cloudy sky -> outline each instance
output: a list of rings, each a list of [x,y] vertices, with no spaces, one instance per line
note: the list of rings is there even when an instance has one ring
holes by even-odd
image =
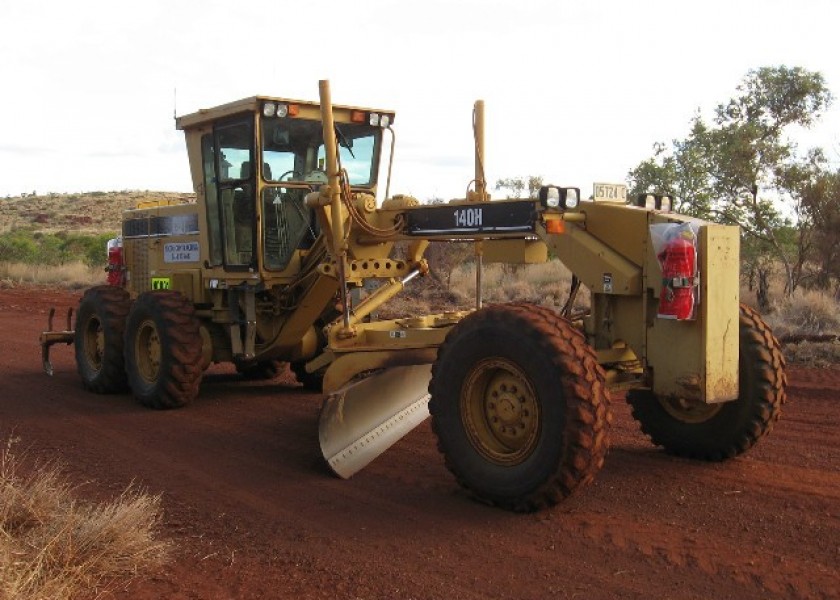
[[[132,189],[191,191],[182,133],[174,129],[173,116],[256,94],[317,100],[318,79],[330,79],[334,103],[396,109],[397,149],[392,191],[424,198],[462,196],[472,176],[471,110],[474,99],[484,98],[487,109],[487,179],[541,174],[549,182],[591,190],[592,181],[623,181],[628,170],[651,155],[652,143],[683,136],[696,109],[708,112],[734,94],[736,85],[751,68],[784,64],[822,72],[833,94],[840,96],[840,2],[833,0],[574,1],[560,0],[330,0],[289,2],[284,0],[109,0],[0,0],[0,196],[37,193]],[[815,129],[800,136],[800,146],[822,145],[835,165],[840,164],[840,99]]]

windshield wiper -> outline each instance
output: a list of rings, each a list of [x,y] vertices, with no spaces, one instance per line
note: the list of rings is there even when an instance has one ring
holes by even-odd
[[[355,156],[352,150],[351,146],[344,135],[339,128],[338,125],[335,125],[335,129],[340,145],[344,146],[349,152],[352,158],[355,159]]]

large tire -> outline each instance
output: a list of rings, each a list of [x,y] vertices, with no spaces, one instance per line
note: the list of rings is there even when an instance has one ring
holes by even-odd
[[[140,403],[151,408],[166,409],[181,407],[197,397],[202,377],[202,341],[193,305],[181,294],[168,290],[142,293],[135,302],[129,315],[126,328],[125,343],[126,369],[133,394]]]
[[[483,502],[519,512],[529,512],[555,504],[590,482],[601,468],[608,449],[609,398],[603,371],[581,333],[553,311],[527,303],[490,306],[467,316],[450,331],[433,366],[430,385],[432,424],[447,467],[474,497]]]
[[[739,397],[735,401],[709,405],[698,402],[688,402],[678,399],[662,400],[648,390],[632,390],[627,396],[634,418],[640,423],[642,431],[650,437],[653,443],[662,447],[671,454],[689,458],[713,461],[722,461],[744,453],[761,438],[769,433],[780,416],[785,397],[786,378],[784,370],[785,362],[778,342],[769,328],[755,311],[741,304],[739,324]]]
[[[129,387],[124,367],[123,340],[126,320],[131,304],[128,292],[122,288],[104,285],[88,289],[83,296],[77,313],[74,343],[77,369],[85,388],[95,393],[104,394],[123,392]]]

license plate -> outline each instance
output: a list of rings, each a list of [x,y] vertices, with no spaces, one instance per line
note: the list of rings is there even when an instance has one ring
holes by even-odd
[[[627,188],[625,184],[594,183],[593,197],[595,201],[603,201],[626,202],[627,198]]]

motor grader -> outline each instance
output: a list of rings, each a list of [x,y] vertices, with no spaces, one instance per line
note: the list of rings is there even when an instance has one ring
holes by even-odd
[[[475,173],[464,199],[426,206],[408,196],[389,193],[394,150],[394,111],[332,104],[328,81],[320,82],[320,102],[257,96],[179,117],[175,125],[185,133],[196,203],[144,206],[125,212],[120,240],[110,246],[109,283],[85,291],[72,329],[42,333],[44,366],[50,371],[49,348],[54,343],[74,343],[78,371],[86,389],[104,394],[130,390],[139,402],[153,408],[178,408],[197,398],[204,370],[213,363],[232,362],[247,376],[272,375],[280,362],[289,363],[303,384],[324,391],[319,436],[325,459],[339,476],[350,477],[429,415],[448,469],[476,499],[508,509],[527,512],[553,505],[593,479],[607,455],[611,394],[625,394],[643,431],[668,452],[697,459],[722,460],[744,453],[772,428],[785,397],[784,363],[777,341],[757,313],[739,303],[739,228],[704,222],[671,212],[667,195],[627,199],[624,185],[596,184],[589,200],[576,187],[543,186],[534,199],[489,200],[484,172],[484,112],[482,101],[474,106]],[[375,311],[429,269],[423,254],[429,244],[455,240],[474,243],[477,277],[475,306],[463,311],[377,321]],[[558,311],[525,302],[484,306],[480,266],[486,262],[531,263],[546,261],[550,253],[574,273],[567,303]],[[591,293],[588,311],[575,313],[575,297],[582,285]]]

